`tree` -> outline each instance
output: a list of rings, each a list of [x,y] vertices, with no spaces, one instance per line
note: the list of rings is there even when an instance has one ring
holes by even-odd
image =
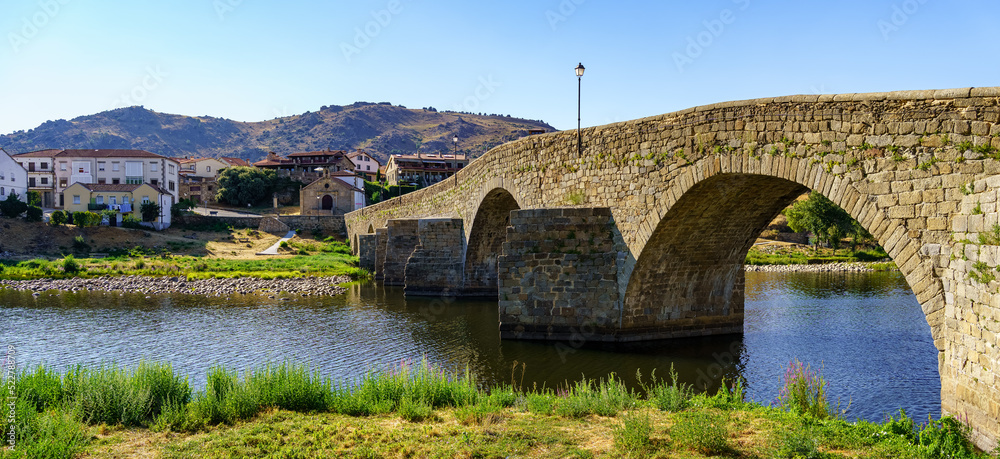
[[[36,206],[41,207],[41,194],[37,191],[28,191],[26,194],[27,202],[29,206]]]
[[[43,211],[41,207],[33,205],[29,205],[26,213],[25,220],[29,222],[41,222],[43,219]]]
[[[170,209],[171,211],[171,217],[175,218],[180,216],[190,209],[196,207],[196,203],[192,200],[187,199],[183,199],[178,202],[172,205]]]
[[[17,218],[28,210],[28,205],[19,199],[18,195],[14,192],[11,192],[5,201],[0,202],[0,214],[9,218]]]
[[[147,202],[143,202],[140,207],[140,212],[143,222],[152,222],[156,220],[160,215],[161,210],[161,206],[151,201]]]
[[[229,167],[221,171],[217,178],[218,188],[216,197],[218,201],[234,205],[244,205],[248,203],[258,203],[271,196],[277,177],[276,171],[244,166]]]
[[[98,226],[101,221],[101,216],[97,213],[86,211],[82,211],[73,213],[74,224],[79,227],[83,228],[84,227]]]
[[[846,235],[857,235],[858,230],[864,230],[845,211],[820,193],[811,192],[807,200],[797,202],[789,209],[785,211],[789,226],[793,230],[797,232],[811,232],[815,238],[815,246],[822,242],[828,242],[835,251],[839,248],[841,238]]]

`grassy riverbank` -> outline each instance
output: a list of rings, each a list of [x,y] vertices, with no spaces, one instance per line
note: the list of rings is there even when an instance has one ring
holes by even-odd
[[[890,261],[887,253],[879,247],[854,250],[845,249],[837,250],[826,248],[819,248],[795,244],[772,242],[757,245],[750,249],[746,257],[745,264],[750,265],[794,265],[866,262],[870,268],[876,271],[885,271],[897,269],[894,263]]]
[[[211,370],[205,391],[195,392],[169,365],[143,364],[131,371],[115,367],[73,368],[62,374],[43,368],[20,373],[16,380],[16,448],[0,457],[122,457],[134,455],[161,457],[625,457],[759,457],[990,458],[974,450],[966,439],[964,425],[950,418],[918,425],[904,416],[880,424],[844,422],[825,401],[822,379],[798,365],[791,366],[778,408],[745,401],[740,384],[714,395],[698,395],[681,383],[646,376],[642,393],[627,390],[617,378],[569,383],[554,390],[518,387],[516,367],[512,375],[515,385],[482,389],[470,374],[450,374],[424,364],[371,373],[355,382],[331,381],[301,366],[289,364],[267,366],[239,374],[218,368]]]
[[[236,258],[182,255],[176,255],[169,251],[136,247],[128,249],[112,249],[103,258],[65,256],[54,260],[39,258],[21,261],[0,261],[0,279],[20,280],[33,279],[137,275],[144,276],[185,276],[189,280],[216,278],[249,277],[268,279],[276,279],[306,276],[347,276],[358,278],[366,276],[366,272],[357,267],[357,257],[351,256],[350,246],[330,238],[323,240],[300,239],[296,238],[282,249],[283,256],[247,258]]]

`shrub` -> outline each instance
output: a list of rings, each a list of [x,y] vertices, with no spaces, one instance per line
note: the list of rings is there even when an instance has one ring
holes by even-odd
[[[671,439],[681,445],[708,456],[725,455],[733,451],[729,438],[728,419],[724,416],[712,411],[701,410],[697,411],[685,411],[677,414],[677,420],[669,431]]]
[[[784,376],[785,382],[779,393],[779,403],[784,409],[797,414],[807,414],[822,420],[831,415],[830,408],[826,398],[825,386],[826,382],[818,373],[812,372],[808,366],[804,366],[800,361],[796,360],[789,365]]]
[[[622,451],[631,454],[637,454],[641,455],[651,447],[650,436],[652,429],[652,425],[648,414],[634,411],[626,414],[623,418],[623,422],[621,426],[614,427],[612,432],[615,446]]]
[[[421,422],[428,419],[433,419],[434,417],[433,407],[427,402],[423,400],[416,400],[409,398],[404,398],[401,402],[398,409],[398,413],[402,418],[412,422]]]
[[[141,224],[140,220],[132,214],[128,214],[123,217],[122,222],[122,226],[126,228],[135,229],[142,229],[144,228]]]
[[[652,381],[650,386],[646,386],[642,384],[641,375],[637,370],[637,379],[647,393],[649,398],[653,402],[656,407],[662,411],[680,411],[687,407],[693,394],[693,390],[690,385],[682,383],[678,383],[678,376],[672,363],[669,374],[671,380],[669,384],[664,381],[658,382],[654,371],[651,376]]]
[[[14,192],[11,192],[4,201],[0,201],[0,215],[10,218],[16,218],[28,210],[28,205],[19,199],[18,195]]]
[[[582,417],[594,414],[605,416],[615,416],[618,412],[634,407],[637,401],[637,395],[625,388],[624,384],[612,373],[607,380],[603,379],[593,382],[584,379],[565,389],[565,397],[559,399],[555,407],[555,413],[560,416],[575,417]]]
[[[67,220],[67,213],[61,210],[57,210],[52,213],[50,217],[50,222],[53,226],[57,226],[61,225],[66,224]]]
[[[81,266],[75,259],[72,255],[67,255],[62,262],[62,267],[64,272],[68,274],[73,274],[78,272],[81,270]]]
[[[35,206],[29,206],[26,212],[25,220],[29,222],[41,222],[43,219],[43,211],[41,207]]]
[[[144,202],[140,205],[139,212],[143,222],[152,222],[156,220],[160,215],[161,210],[161,206],[153,202]]]
[[[59,374],[39,365],[32,371],[24,370],[17,376],[16,385],[16,396],[19,401],[23,401],[33,406],[35,411],[40,412],[59,405],[63,398],[62,386]]]
[[[90,247],[86,242],[82,235],[79,235],[74,238],[73,243],[73,250],[80,252],[85,252],[89,251]]]
[[[154,364],[143,362],[133,371],[113,366],[103,366],[96,369],[88,369],[78,366],[68,371],[63,380],[63,386],[67,397],[71,400],[74,407],[84,421],[93,424],[121,424],[128,427],[137,426],[149,426],[159,415],[164,407],[172,403],[188,403],[192,394],[186,378],[174,374],[171,366],[166,364]]]
[[[101,216],[93,212],[85,211],[83,212],[77,212],[73,213],[73,223],[79,227],[87,227],[98,226],[101,221]]]

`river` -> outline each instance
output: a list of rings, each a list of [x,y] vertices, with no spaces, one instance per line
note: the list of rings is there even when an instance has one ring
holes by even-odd
[[[30,293],[0,290],[0,346],[14,345],[22,367],[43,362],[61,370],[72,364],[98,365],[108,361],[131,366],[142,359],[172,363],[176,371],[189,375],[195,388],[203,387],[207,368],[217,364],[239,370],[285,360],[304,363],[336,379],[355,378],[371,368],[387,368],[424,359],[454,369],[470,369],[485,383],[513,383],[528,387],[557,387],[575,379],[604,377],[615,372],[634,388],[636,370],[665,377],[672,363],[683,381],[714,392],[721,378],[745,378],[749,397],[766,404],[775,401],[788,362],[797,359],[820,371],[828,382],[828,394],[847,408],[846,417],[878,421],[902,408],[918,420],[940,415],[940,390],[936,349],[918,303],[900,273],[747,273],[745,334],[731,336],[590,348],[568,343],[500,341],[496,301],[456,301],[449,303],[436,299],[404,299],[401,288],[389,288],[370,283],[350,285],[346,294],[336,297],[290,297],[236,296],[229,298],[183,295],[151,296],[87,292],[48,292],[34,298]]]

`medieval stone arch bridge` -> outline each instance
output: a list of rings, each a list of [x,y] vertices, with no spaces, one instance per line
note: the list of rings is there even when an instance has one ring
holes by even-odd
[[[443,183],[347,214],[348,235],[365,264],[388,284],[405,285],[406,294],[484,294],[499,297],[500,331],[504,338],[625,341],[742,332],[744,287],[743,259],[759,233],[782,208],[807,189],[820,192],[842,207],[874,235],[898,265],[923,308],[939,354],[943,409],[970,419],[980,445],[992,447],[1000,435],[1000,350],[996,339],[1000,329],[1000,230],[997,205],[1000,171],[1000,88],[968,88],[947,90],[784,97],[723,103],[583,130],[581,148],[573,131],[531,136],[495,148]]]

